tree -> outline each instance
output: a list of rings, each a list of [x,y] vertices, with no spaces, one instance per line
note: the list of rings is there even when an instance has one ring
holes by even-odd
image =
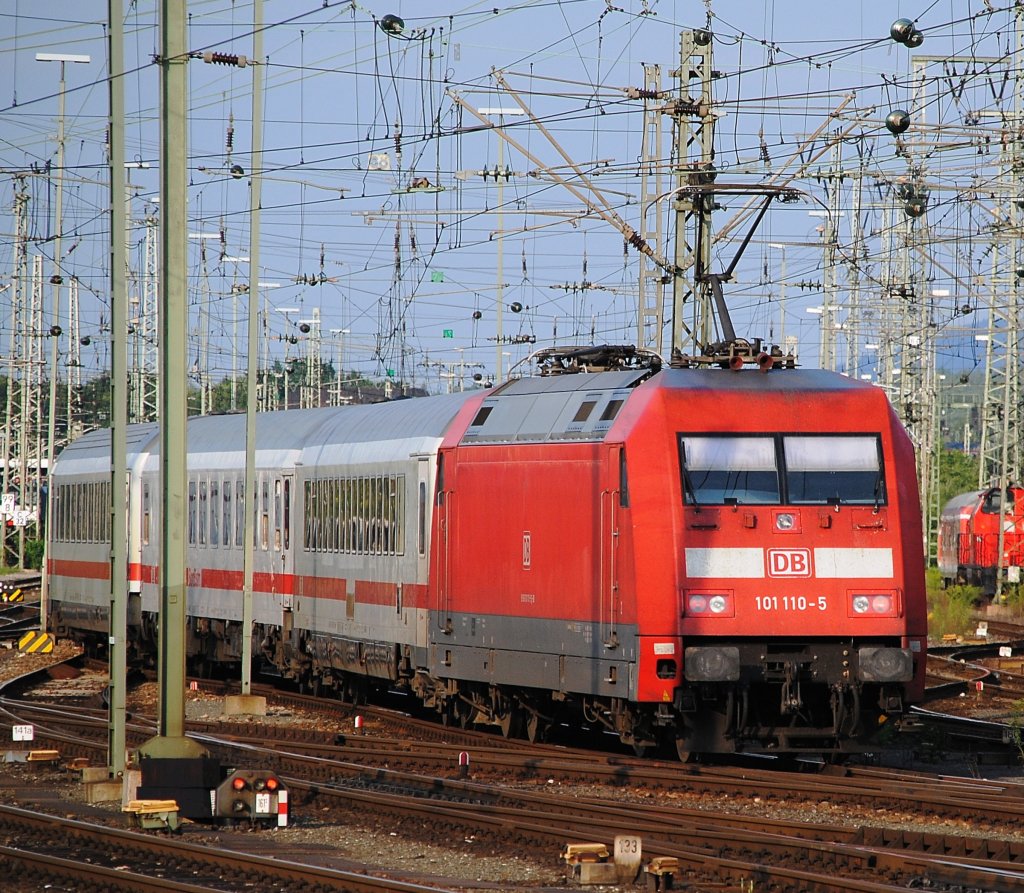
[[[978,489],[978,457],[965,454],[961,451],[943,449],[939,455],[939,506],[943,506],[952,498],[960,494]]]

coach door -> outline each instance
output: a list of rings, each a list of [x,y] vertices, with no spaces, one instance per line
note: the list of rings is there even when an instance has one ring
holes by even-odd
[[[435,552],[437,560],[435,616],[435,627],[446,633],[451,633],[450,590],[454,543],[452,526],[454,518],[454,507],[453,468],[446,469],[446,454],[439,451],[435,494],[436,534],[437,543]]]
[[[600,557],[599,592],[599,618],[601,642],[608,648],[615,648],[619,645],[618,624],[619,604],[618,555],[620,507],[623,503],[625,480],[624,451],[622,445],[614,445],[607,448],[604,473],[605,485],[600,493],[599,523]]]
[[[294,605],[294,579],[292,535],[293,475],[282,475],[271,478],[271,484],[273,491],[273,527],[271,547],[271,559],[272,569],[271,590],[276,601],[285,612],[292,612]]]

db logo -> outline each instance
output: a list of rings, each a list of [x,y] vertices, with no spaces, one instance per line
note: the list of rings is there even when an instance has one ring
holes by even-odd
[[[798,576],[807,577],[811,576],[811,569],[810,552],[806,549],[769,549],[767,553],[768,559],[768,574],[773,577],[786,576]]]

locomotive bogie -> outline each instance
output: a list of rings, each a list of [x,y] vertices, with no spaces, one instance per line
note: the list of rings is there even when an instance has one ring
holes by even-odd
[[[309,691],[361,700],[372,688],[405,688],[448,724],[491,723],[503,733],[539,740],[561,722],[614,734],[638,751],[666,745],[684,756],[703,751],[850,751],[870,746],[880,717],[898,717],[923,691],[925,624],[920,526],[911,446],[880,390],[827,373],[641,369],[512,381],[490,391],[372,406],[267,413],[258,424],[253,595],[255,650],[265,667]],[[234,666],[241,657],[243,418],[210,416],[189,421],[187,542],[188,653],[195,664]],[[152,426],[132,439],[129,534],[136,604],[134,640],[154,649],[158,598],[159,461]],[[54,605],[64,627],[82,636],[101,636],[109,595],[109,564],[102,541],[53,542]],[[101,434],[62,456],[54,470],[56,483],[103,481]]]

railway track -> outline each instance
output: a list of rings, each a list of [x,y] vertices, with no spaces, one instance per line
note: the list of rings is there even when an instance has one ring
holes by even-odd
[[[343,821],[373,821],[406,834],[484,840],[493,847],[553,853],[573,838],[608,842],[618,833],[640,834],[645,854],[679,859],[679,881],[722,884],[737,890],[752,882],[785,891],[857,891],[877,893],[933,881],[993,891],[1018,890],[1024,885],[1024,846],[983,829],[1021,827],[1024,822],[1024,786],[852,767],[814,776],[738,767],[687,766],[552,747],[538,747],[462,730],[432,726],[432,731],[453,740],[409,741],[381,734],[386,721],[371,713],[373,730],[357,734],[304,730],[279,740],[280,729],[219,722],[189,728],[211,748],[239,748],[282,773],[303,809]],[[961,830],[941,833],[878,827],[858,829],[822,823],[709,811],[705,803],[725,797],[740,805],[767,802],[854,804],[900,814],[912,813],[964,824]],[[45,707],[5,696],[4,709],[34,720],[48,737],[66,723],[65,738],[105,748],[105,716],[94,710],[71,711],[67,705]],[[472,756],[473,778],[461,778],[456,756],[468,748]],[[352,728],[353,708],[334,704],[339,726]],[[132,734],[149,735],[153,727],[134,716]]]
[[[48,885],[58,880],[75,883],[74,890],[182,891],[186,893],[248,893],[255,888],[298,889],[312,893],[347,891],[354,893],[421,893],[428,889],[435,893],[438,888],[389,879],[369,877],[354,871],[341,871],[240,852],[158,834],[144,834],[8,806],[0,806],[0,832],[6,842],[0,849],[0,867]]]
[[[41,577],[37,574],[0,575],[0,645],[9,646],[17,641],[28,631],[39,628],[39,612],[38,593]]]

